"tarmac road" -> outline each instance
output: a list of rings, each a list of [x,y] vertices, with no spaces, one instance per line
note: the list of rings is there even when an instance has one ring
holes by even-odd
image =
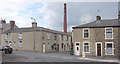
[[[2,57],[2,62],[90,62],[90,61],[77,59],[79,58],[75,56],[72,56],[68,53],[59,53],[61,52],[57,53],[42,53],[36,52],[22,51],[15,51],[11,54],[3,54]]]

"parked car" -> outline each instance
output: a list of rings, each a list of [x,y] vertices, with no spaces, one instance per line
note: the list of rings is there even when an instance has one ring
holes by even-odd
[[[4,51],[6,55],[7,54],[11,54],[13,51],[12,47],[8,46],[0,46],[0,51]]]

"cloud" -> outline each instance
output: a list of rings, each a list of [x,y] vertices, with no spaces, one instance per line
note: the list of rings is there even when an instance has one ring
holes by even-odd
[[[0,5],[0,18],[4,18],[8,21],[11,20],[15,20],[17,25],[20,27],[26,27],[31,26],[31,22],[34,21],[29,18],[32,17],[36,19],[38,23],[39,26],[41,26],[49,28],[56,30],[62,31],[63,29],[63,21],[64,17],[63,19],[64,7],[63,9],[64,2],[41,2],[41,0],[8,0],[10,1],[6,0],[1,0]],[[99,9],[101,9],[100,13],[99,13],[102,17],[102,19],[116,18],[117,16],[116,9],[117,11],[117,3],[113,2],[109,3],[111,2],[102,3],[96,2],[93,3],[89,2],[86,3],[82,2],[67,2],[67,17],[68,27],[68,31],[71,31],[70,27],[73,26],[79,25],[90,22],[94,20],[95,20],[95,16],[98,14],[97,11]]]
[[[69,2],[68,4],[67,2],[67,17],[68,27],[68,31],[71,31],[70,27],[73,26],[75,26],[90,22],[94,21],[95,19],[96,21],[96,16],[98,15],[102,16],[102,19],[112,19],[117,18],[117,3],[113,2],[101,2],[103,3],[95,2],[94,3],[92,2],[93,3],[87,2],[88,3],[82,2],[75,2],[77,3],[73,2]],[[63,29],[63,10],[64,10],[63,6],[64,8],[63,4],[65,4],[61,2],[57,3],[59,2],[55,3],[46,3],[46,6],[42,8],[45,11],[42,17],[40,18],[46,20],[46,27],[52,28],[53,29],[62,31]],[[98,11],[96,10],[101,9],[99,13],[98,12]]]

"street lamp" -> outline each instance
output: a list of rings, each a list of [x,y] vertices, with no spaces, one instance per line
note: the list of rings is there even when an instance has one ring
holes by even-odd
[[[30,18],[34,20],[35,23],[36,21],[36,19],[32,18]]]

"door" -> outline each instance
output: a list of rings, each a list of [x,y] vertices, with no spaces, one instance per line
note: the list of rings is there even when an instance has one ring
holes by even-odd
[[[101,44],[97,44],[97,56],[101,56]]]
[[[76,56],[80,55],[80,43],[76,43],[75,46],[75,55],[78,55]]]
[[[43,44],[43,53],[45,53],[45,44]]]

